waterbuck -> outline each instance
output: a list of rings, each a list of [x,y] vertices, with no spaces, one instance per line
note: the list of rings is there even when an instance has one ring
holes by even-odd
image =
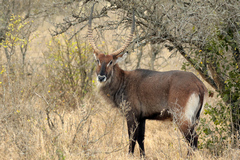
[[[125,113],[127,121],[128,131],[130,141],[129,148],[129,152],[133,154],[135,145],[137,140],[140,147],[140,152],[141,156],[145,156],[144,147],[144,139],[146,119],[159,120],[163,120],[170,119],[174,121],[193,149],[197,148],[198,136],[195,131],[196,124],[206,100],[207,96],[207,90],[203,82],[196,77],[193,73],[181,71],[175,71],[159,72],[150,70],[138,69],[131,71],[124,71],[119,67],[118,62],[123,59],[128,54],[123,52],[130,43],[132,39],[135,27],[135,18],[133,13],[131,33],[123,46],[119,49],[111,54],[105,55],[96,46],[93,39],[91,21],[92,23],[93,4],[88,26],[88,35],[89,41],[94,51],[94,54],[97,64],[96,70],[97,78],[101,85],[100,87],[100,91],[102,95],[107,101],[112,103],[116,107],[121,108],[123,102],[128,102],[129,108]]]

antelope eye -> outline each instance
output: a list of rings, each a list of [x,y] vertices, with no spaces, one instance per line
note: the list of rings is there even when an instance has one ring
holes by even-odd
[[[110,66],[112,63],[112,61],[110,61],[109,64]]]
[[[100,64],[100,62],[97,58],[96,62],[99,64]]]

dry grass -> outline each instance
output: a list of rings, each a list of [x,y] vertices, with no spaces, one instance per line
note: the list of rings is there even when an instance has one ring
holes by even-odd
[[[33,89],[29,89],[30,94],[23,99],[19,98],[21,93],[19,89],[14,90],[15,106],[10,106],[10,100],[5,105],[1,105],[1,110],[0,137],[1,141],[0,150],[0,159],[139,159],[138,145],[135,150],[135,154],[131,156],[127,154],[128,146],[128,138],[125,118],[119,110],[111,107],[101,100],[96,91],[86,97],[81,105],[75,110],[64,110],[53,106],[57,100],[53,99],[55,92],[48,92],[48,81],[43,81],[44,77],[39,76],[39,86]],[[147,159],[187,159],[187,153],[188,147],[180,132],[174,124],[170,122],[147,121],[146,130],[145,144]],[[239,159],[240,150],[234,150],[228,149],[219,159]],[[198,150],[192,157],[192,159],[216,159],[216,157],[212,157],[206,150]]]

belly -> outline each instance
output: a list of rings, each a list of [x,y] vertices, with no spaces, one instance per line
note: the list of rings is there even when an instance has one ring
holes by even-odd
[[[168,109],[164,109],[160,112],[159,112],[147,115],[148,116],[145,116],[146,119],[155,120],[159,120],[163,121],[164,120],[168,120],[172,121],[173,117],[172,119],[172,114],[170,113]]]

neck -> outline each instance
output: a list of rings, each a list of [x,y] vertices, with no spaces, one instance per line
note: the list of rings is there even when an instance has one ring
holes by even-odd
[[[103,95],[106,100],[110,100],[112,102],[117,106],[121,103],[122,99],[121,97],[125,95],[122,92],[125,85],[124,82],[125,72],[116,64],[113,69],[113,71],[111,77],[105,84],[100,87],[100,91],[102,95]]]

